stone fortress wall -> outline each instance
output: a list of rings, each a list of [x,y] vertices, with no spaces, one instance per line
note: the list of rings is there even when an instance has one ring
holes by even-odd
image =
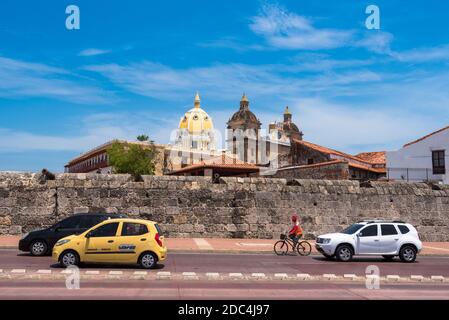
[[[159,222],[166,236],[175,237],[278,238],[280,233],[288,229],[290,216],[296,212],[300,215],[307,239],[323,233],[338,231],[347,225],[362,219],[375,218],[402,219],[416,226],[423,241],[449,241],[449,185],[430,185],[423,183],[399,183],[373,182],[362,184],[356,181],[338,180],[269,179],[261,178],[221,178],[220,184],[213,184],[208,177],[144,176],[144,182],[134,182],[130,175],[58,174],[55,180],[40,181],[40,174],[24,173],[0,173],[0,234],[17,234],[50,225],[61,219],[74,213],[93,212],[121,212],[129,215]]]

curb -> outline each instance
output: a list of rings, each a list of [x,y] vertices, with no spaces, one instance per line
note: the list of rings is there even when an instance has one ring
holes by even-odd
[[[159,272],[145,271],[113,270],[112,271],[102,270],[80,270],[80,279],[99,280],[162,280],[195,281],[199,280],[216,281],[271,281],[282,282],[289,280],[299,282],[365,282],[370,276],[365,276],[353,274],[330,274],[314,275],[302,273],[295,274],[283,273],[275,273],[271,274],[252,272],[254,273],[225,273],[211,272],[199,273],[187,271],[185,272],[179,272],[157,271]],[[44,269],[34,270],[18,269],[0,270],[0,282],[2,279],[27,280],[57,280],[64,279],[73,272],[66,270]],[[395,275],[386,275],[378,278],[380,281],[388,284],[399,283],[431,283],[435,284],[442,283],[449,283],[449,276],[433,275],[428,276],[418,275],[403,276]]]

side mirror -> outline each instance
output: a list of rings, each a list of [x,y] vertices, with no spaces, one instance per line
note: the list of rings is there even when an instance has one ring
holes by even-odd
[[[91,236],[91,232],[88,232],[85,236],[86,238],[90,238]]]
[[[361,237],[363,234],[362,233],[358,233],[357,236],[357,237]]]

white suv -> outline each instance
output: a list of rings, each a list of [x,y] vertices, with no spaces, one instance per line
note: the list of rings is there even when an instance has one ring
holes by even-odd
[[[316,241],[316,249],[326,257],[331,258],[335,257],[340,261],[350,261],[354,255],[366,255],[373,256],[380,255],[388,260],[392,260],[396,255],[404,262],[414,262],[417,255],[422,249],[422,243],[419,238],[417,231],[412,225],[399,221],[377,220],[365,220],[352,225],[339,233],[332,233],[319,236]]]

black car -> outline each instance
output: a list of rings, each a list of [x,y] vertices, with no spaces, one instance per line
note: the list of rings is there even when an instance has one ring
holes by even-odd
[[[75,214],[65,219],[46,229],[34,231],[24,235],[19,242],[19,250],[29,252],[35,256],[40,256],[50,254],[55,243],[60,239],[73,234],[80,234],[101,222],[107,219],[122,218],[127,218],[127,215],[123,214],[98,214],[94,213],[92,214]]]

